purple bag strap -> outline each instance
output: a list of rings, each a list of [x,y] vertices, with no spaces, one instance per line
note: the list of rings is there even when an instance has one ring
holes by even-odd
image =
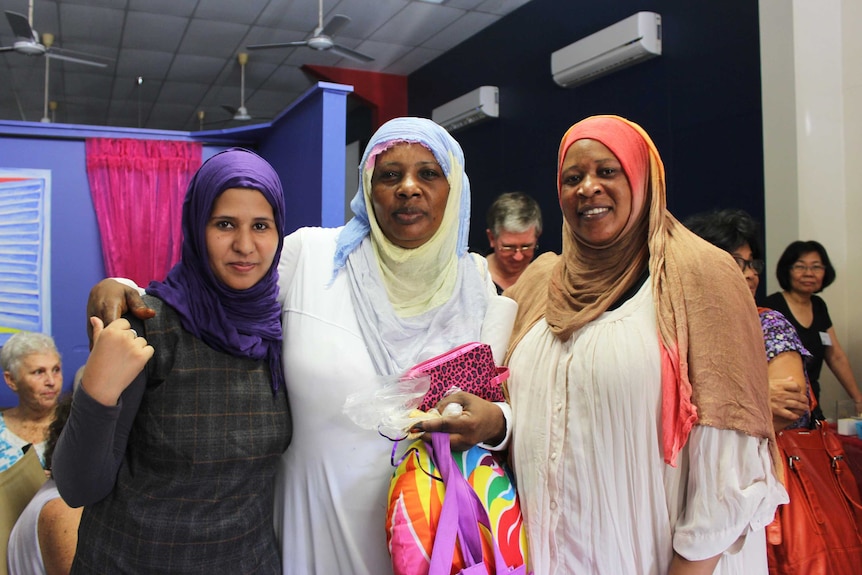
[[[456,542],[459,541],[465,563],[464,573],[468,573],[471,567],[483,564],[482,537],[479,524],[484,525],[491,534],[497,575],[509,575],[527,572],[524,566],[512,570],[507,566],[494,537],[487,511],[475,491],[460,471],[451,453],[449,437],[448,433],[431,433],[432,443],[426,447],[443,479],[445,487],[445,493],[440,516],[437,526],[428,575],[450,575]]]

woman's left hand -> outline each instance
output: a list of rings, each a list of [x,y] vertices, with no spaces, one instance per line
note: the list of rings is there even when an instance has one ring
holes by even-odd
[[[154,353],[154,348],[133,330],[128,320],[124,318],[117,319],[105,326],[100,318],[94,316],[90,318],[93,331],[93,348],[85,365],[85,375],[81,385],[92,398],[106,406],[116,406],[121,394],[144,368]]]
[[[436,408],[440,413],[444,412],[446,406],[451,403],[459,403],[463,409],[461,414],[442,417],[438,419],[423,421],[414,426],[410,431],[444,432],[450,434],[450,444],[452,449],[456,451],[464,451],[479,443],[497,444],[503,440],[506,434],[506,422],[502,411],[498,406],[475,395],[465,392],[457,392],[447,396],[439,402]]]

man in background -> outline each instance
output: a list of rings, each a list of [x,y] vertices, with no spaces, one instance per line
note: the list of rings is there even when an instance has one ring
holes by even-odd
[[[497,197],[488,210],[486,231],[492,252],[486,257],[491,275],[499,293],[514,284],[532,260],[538,247],[538,240],[542,232],[542,215],[538,204],[532,197],[520,192],[508,192]]]

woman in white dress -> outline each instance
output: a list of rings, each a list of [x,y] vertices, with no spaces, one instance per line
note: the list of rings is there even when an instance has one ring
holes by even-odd
[[[562,139],[558,160],[558,195],[564,218],[562,255],[547,254],[534,261],[507,294],[520,304],[509,355],[509,391],[513,412],[512,457],[528,534],[531,568],[536,574],[655,575],[700,573],[767,574],[764,528],[787,495],[776,476],[765,354],[755,304],[732,257],[690,233],[666,210],[664,169],[655,146],[640,127],[617,116],[591,117],[573,126]]]
[[[388,485],[392,470],[388,463],[391,446],[375,432],[360,429],[341,412],[347,395],[378,388],[385,376],[396,376],[419,362],[470,341],[479,341],[491,299],[498,297],[483,257],[467,252],[470,194],[461,147],[444,129],[427,119],[403,118],[388,121],[372,136],[360,164],[360,188],[351,204],[355,217],[342,229],[304,228],[287,237],[279,266],[281,296],[284,300],[284,365],[294,424],[293,442],[285,454],[277,493],[284,496],[282,524],[285,574],[384,574],[392,571],[385,535]],[[492,406],[489,412],[497,426],[503,424],[502,411]]]

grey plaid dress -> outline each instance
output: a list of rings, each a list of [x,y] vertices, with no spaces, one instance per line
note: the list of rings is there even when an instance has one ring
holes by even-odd
[[[284,389],[273,396],[268,362],[244,359],[218,352],[182,329],[177,313],[157,299],[147,296],[146,303],[158,311],[156,317],[145,322],[145,336],[157,351],[148,365],[146,389],[130,431],[128,445],[113,491],[103,500],[84,509],[73,573],[131,573],[154,574],[183,573],[282,573],[273,525],[273,491],[276,466],[290,439],[291,421]]]

